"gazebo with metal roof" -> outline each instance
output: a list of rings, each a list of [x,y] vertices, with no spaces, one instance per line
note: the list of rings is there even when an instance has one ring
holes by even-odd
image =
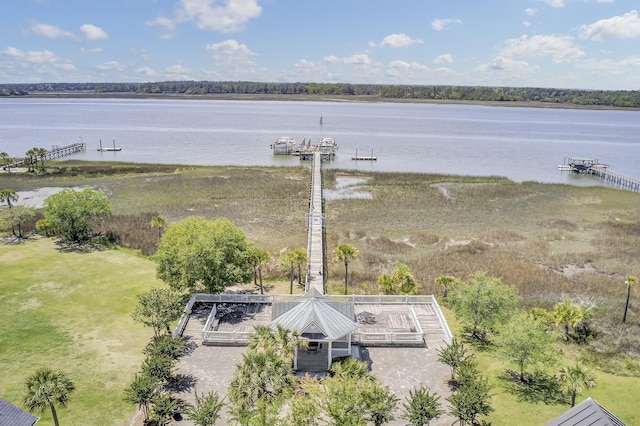
[[[353,312],[353,302],[332,302],[313,288],[296,303],[291,303],[274,310],[274,315],[278,313],[269,326],[274,330],[279,326],[291,330],[297,331],[304,339],[308,340],[309,347],[306,351],[296,348],[294,359],[294,370],[320,372],[329,370],[333,357],[351,355],[351,333],[358,327]]]

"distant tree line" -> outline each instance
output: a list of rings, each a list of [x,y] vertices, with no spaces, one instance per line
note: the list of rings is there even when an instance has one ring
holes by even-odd
[[[0,96],[18,96],[39,93],[51,93],[80,92],[102,94],[112,93],[205,95],[210,94],[289,95],[367,96],[386,99],[445,100],[502,102],[529,101],[564,104],[603,106],[626,108],[640,108],[640,90],[626,91],[589,90],[519,87],[404,85],[355,84],[343,83],[279,83],[236,81],[165,81],[142,83],[44,83],[0,84]]]

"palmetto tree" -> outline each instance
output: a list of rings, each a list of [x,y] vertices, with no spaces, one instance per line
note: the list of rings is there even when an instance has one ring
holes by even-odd
[[[299,333],[294,330],[290,330],[278,325],[275,331],[271,330],[268,325],[255,326],[255,331],[249,337],[249,341],[248,345],[251,350],[264,351],[268,351],[273,352],[283,357],[287,360],[291,362],[295,353],[296,346],[307,349],[307,341],[301,338]]]
[[[37,371],[26,379],[25,384],[26,391],[23,402],[30,412],[41,412],[49,405],[55,425],[59,426],[59,423],[55,406],[65,407],[69,403],[74,386],[71,380],[61,371],[57,371],[47,368],[42,368]]]
[[[562,327],[565,339],[569,339],[570,330],[580,324],[586,317],[586,308],[574,303],[569,299],[563,298],[563,300],[555,305],[551,315],[557,327]]]
[[[28,167],[29,167],[28,171],[31,172],[35,172],[35,163],[37,163],[37,153],[36,148],[31,148],[24,154],[28,157],[25,159],[25,163],[28,159]]]
[[[154,228],[158,228],[158,240],[160,240],[162,235],[162,230],[166,229],[167,219],[166,217],[160,216],[153,216],[151,220],[151,227]]]
[[[10,172],[11,165],[14,163],[14,159],[6,152],[0,152],[0,165],[4,165],[7,166],[8,171]]]
[[[637,284],[638,280],[637,277],[633,276],[626,276],[625,284],[627,285],[627,294],[624,312],[623,317],[623,323],[626,323],[628,308],[630,300],[631,287]]]
[[[576,365],[563,367],[556,375],[557,380],[563,383],[565,389],[570,396],[571,400],[571,407],[575,407],[576,396],[582,392],[585,388],[592,388],[596,386],[596,382],[593,373],[581,365],[577,363]]]
[[[271,261],[271,254],[266,250],[255,248],[253,248],[251,255],[254,267],[254,285],[257,277],[258,279],[259,277],[260,293],[264,295],[264,290],[262,274],[262,267]]]
[[[12,208],[13,204],[11,203],[15,203],[17,202],[19,197],[16,191],[14,190],[9,189],[5,189],[0,191],[0,202],[6,202],[9,208]]]
[[[347,294],[348,284],[348,266],[351,261],[358,256],[359,252],[357,248],[352,245],[347,243],[343,243],[338,246],[334,251],[334,260],[344,262],[345,267],[344,292],[345,296]]]
[[[48,152],[47,149],[43,148],[33,148],[34,151],[36,155],[40,159],[41,167],[42,172],[45,172],[45,165],[44,161],[46,156]]]

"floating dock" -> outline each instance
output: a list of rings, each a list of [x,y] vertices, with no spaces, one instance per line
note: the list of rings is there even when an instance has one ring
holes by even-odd
[[[113,142],[113,146],[111,147],[103,147],[101,141],[100,139],[99,146],[97,149],[97,151],[102,152],[121,151],[123,149],[119,147],[116,147],[115,143],[115,139]]]
[[[314,157],[315,153],[319,153],[320,159],[323,161],[328,161],[334,159],[338,148],[338,146],[333,138],[328,137],[322,138],[318,144],[312,144],[310,139],[308,140],[304,139],[300,144],[296,144],[295,140],[290,137],[282,137],[278,139],[271,145],[274,155],[288,155],[299,156],[301,161],[312,161]]]
[[[358,156],[358,151],[356,148],[355,156],[352,156],[351,159],[357,161],[376,161],[377,159],[378,158],[374,156],[373,149],[371,151],[371,155],[369,156]]]

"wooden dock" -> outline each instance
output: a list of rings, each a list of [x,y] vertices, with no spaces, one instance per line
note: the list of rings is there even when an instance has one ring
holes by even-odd
[[[307,280],[305,286],[305,291],[308,292],[313,288],[321,294],[325,293],[324,283],[325,283],[324,271],[325,249],[325,220],[322,171],[322,152],[316,151],[313,156],[312,169],[312,177],[310,189],[309,210],[307,217],[308,234],[307,251],[307,255],[310,260],[307,267]]]
[[[52,147],[52,149],[47,151],[43,155],[34,157],[35,160],[42,160],[40,159],[48,160],[60,158],[80,152],[86,151],[86,144],[81,142],[61,147]],[[8,166],[12,168],[18,167],[25,166],[27,158],[16,158],[12,164],[8,164],[2,167],[6,170]]]
[[[563,164],[558,166],[559,169],[565,171],[570,171],[574,173],[587,174],[595,176],[607,182],[623,189],[636,192],[640,192],[640,180],[628,177],[608,170],[608,164],[600,163],[597,159],[593,159],[582,157],[574,157],[570,159]]]
[[[356,150],[355,155],[351,157],[352,160],[359,161],[376,161],[378,157],[374,156],[373,149],[371,151],[371,155],[369,156],[360,156],[359,157],[357,147]]]

